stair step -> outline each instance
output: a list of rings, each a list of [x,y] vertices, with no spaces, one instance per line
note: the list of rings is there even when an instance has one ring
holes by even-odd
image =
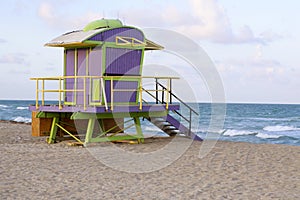
[[[167,130],[165,131],[168,135],[173,136],[177,134],[178,134],[182,133],[177,129],[178,130]]]
[[[176,127],[172,126],[167,126],[163,127],[164,132],[166,130],[178,130]]]
[[[151,122],[155,124],[156,123],[163,122],[167,121],[165,119],[161,118],[153,118],[152,117]]]
[[[171,124],[170,123],[165,121],[166,122],[163,122],[155,123],[156,126],[162,129],[163,128],[166,126],[171,126]]]

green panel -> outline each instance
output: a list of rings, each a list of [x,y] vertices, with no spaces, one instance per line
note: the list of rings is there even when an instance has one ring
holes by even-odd
[[[93,79],[92,84],[92,101],[100,101],[100,79]]]

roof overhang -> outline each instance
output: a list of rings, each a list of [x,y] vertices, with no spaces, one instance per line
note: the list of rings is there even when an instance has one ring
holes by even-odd
[[[45,44],[45,46],[56,47],[64,47],[81,46],[93,46],[89,43],[90,44],[85,44],[84,41],[103,30],[99,29],[98,30],[84,31],[75,31],[64,34],[56,38]]]
[[[85,31],[79,30],[81,31],[75,31],[64,34],[56,38],[45,44],[45,46],[56,47],[63,47],[67,48],[76,47],[91,47],[99,45],[99,41],[95,41],[95,43],[92,41],[87,40],[96,34],[97,34],[103,31],[103,29],[97,29],[95,30]],[[147,39],[145,39],[145,50],[160,50],[164,48],[164,47],[154,42]]]

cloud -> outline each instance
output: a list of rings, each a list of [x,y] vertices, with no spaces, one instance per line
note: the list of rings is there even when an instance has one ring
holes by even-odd
[[[134,10],[122,12],[122,15],[126,17],[127,21],[140,26],[153,26],[166,27],[180,32],[196,39],[207,40],[217,43],[229,44],[252,43],[261,44],[265,45],[277,39],[281,38],[281,36],[276,34],[269,30],[259,34],[260,35],[255,35],[250,27],[247,25],[242,26],[238,31],[234,31],[229,18],[223,6],[216,0],[188,0],[188,9],[191,12],[185,12],[181,9],[172,5],[173,6],[158,7],[154,9],[150,8],[147,10]],[[151,9],[151,12],[148,10]]]
[[[78,16],[74,17],[65,13],[65,11],[63,12],[62,13],[60,9],[56,9],[59,7],[47,2],[42,2],[39,7],[37,13],[38,11],[38,16],[44,21],[51,27],[57,29],[61,29],[63,28],[64,30],[69,29],[74,30],[78,29],[82,29],[85,25],[93,20],[98,19],[103,17],[97,13],[91,12],[87,12],[83,15]]]
[[[0,45],[1,43],[5,43],[8,42],[4,39],[0,38]]]
[[[9,64],[25,64],[27,63],[24,57],[27,55],[20,53],[7,53],[9,54],[5,54],[0,57],[0,63]]]
[[[250,43],[266,45],[267,44],[281,38],[281,36],[274,33],[270,30],[257,34],[254,33],[250,26],[244,25],[238,30],[233,30],[230,20],[225,9],[218,0],[188,0],[187,3],[175,3],[171,4],[163,3],[157,3],[153,1],[147,1],[147,7],[133,7],[129,9],[124,8],[120,11],[115,11],[125,23],[141,27],[158,27],[171,29],[179,32],[198,40],[207,40],[215,43],[228,44],[233,44]],[[77,17],[67,11],[61,9],[60,5],[49,1],[50,2],[42,2],[38,9],[38,16],[53,28],[60,29],[68,29],[72,30],[81,29],[90,21],[102,18],[103,16],[97,12],[92,11],[88,11],[84,13],[77,12]]]

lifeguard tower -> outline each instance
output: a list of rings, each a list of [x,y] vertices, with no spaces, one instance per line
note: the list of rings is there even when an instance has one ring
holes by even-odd
[[[49,135],[48,143],[55,143],[59,137],[64,137],[68,135],[84,145],[93,142],[131,140],[144,141],[140,120],[142,118],[148,120],[171,136],[182,133],[191,138],[200,140],[202,139],[191,132],[192,115],[198,113],[172,93],[172,80],[177,77],[148,77],[142,76],[143,61],[145,50],[161,50],[163,47],[145,38],[144,33],[136,27],[124,26],[121,21],[110,19],[100,19],[86,25],[83,30],[66,33],[45,44],[45,46],[64,48],[63,76],[55,77],[31,78],[36,81],[36,104],[29,107],[32,112],[32,136]],[[57,93],[57,102],[48,105],[44,95],[49,93]],[[153,80],[154,89],[145,89],[142,82],[146,79]],[[189,116],[184,116],[179,112],[180,106],[185,106],[189,111]],[[136,126],[136,134],[125,134],[125,130],[132,126]],[[47,89],[49,82],[56,82],[57,88]],[[142,98],[146,95],[152,98],[153,102],[147,102]],[[84,133],[84,140],[77,135]]]

